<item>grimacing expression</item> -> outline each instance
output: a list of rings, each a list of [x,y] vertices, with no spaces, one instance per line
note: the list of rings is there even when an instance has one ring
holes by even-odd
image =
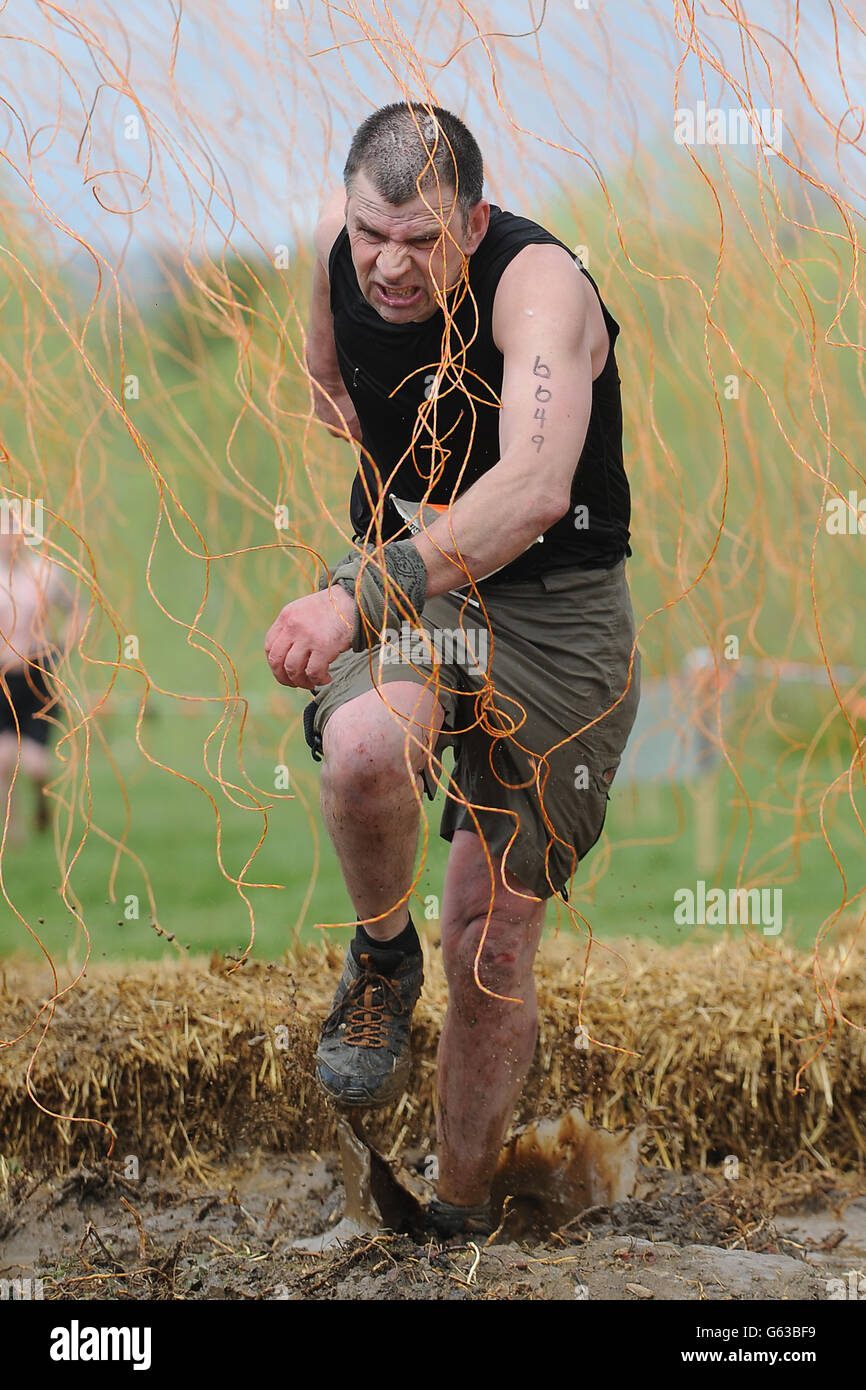
[[[397,207],[383,199],[362,170],[357,171],[351,195],[347,197],[345,216],[351,252],[361,294],[386,322],[421,322],[435,315],[443,300],[445,291],[451,289],[461,278],[465,258],[472,254],[483,238],[489,222],[489,203],[482,198],[470,211],[466,227],[452,188],[437,186],[434,179],[424,193],[428,206],[420,195]]]

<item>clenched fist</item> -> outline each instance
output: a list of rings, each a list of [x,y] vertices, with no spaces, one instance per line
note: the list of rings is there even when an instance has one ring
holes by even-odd
[[[285,606],[267,632],[264,647],[268,662],[275,679],[281,684],[310,690],[330,682],[329,666],[336,656],[351,647],[355,607],[354,601],[344,589],[338,585],[293,601]]]

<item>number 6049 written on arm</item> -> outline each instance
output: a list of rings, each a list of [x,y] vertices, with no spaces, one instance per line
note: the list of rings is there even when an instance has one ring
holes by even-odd
[[[546,420],[545,406],[549,403],[552,397],[552,391],[543,385],[537,385],[534,395],[537,404],[533,417],[540,422],[538,428],[539,432],[532,436],[531,440],[536,446],[536,452],[540,453],[544,440],[543,430]],[[533,375],[549,380],[551,376],[550,367],[540,361],[540,357],[536,356]]]

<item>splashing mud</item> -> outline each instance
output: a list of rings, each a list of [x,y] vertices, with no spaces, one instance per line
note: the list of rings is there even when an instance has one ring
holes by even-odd
[[[359,1235],[375,1233],[383,1229],[420,1234],[424,1224],[424,1209],[418,1193],[413,1190],[413,1175],[401,1164],[392,1164],[379,1153],[366,1136],[360,1116],[354,1115],[349,1119],[339,1118],[337,1127],[346,1197],[343,1216],[333,1229],[319,1236],[300,1239],[295,1242],[295,1249],[320,1252]]]
[[[515,1239],[529,1232],[540,1235],[550,1233],[589,1207],[614,1203],[632,1196],[637,1185],[639,1150],[648,1132],[647,1123],[615,1133],[591,1126],[576,1106],[560,1116],[532,1122],[515,1133],[502,1150],[493,1185],[493,1201],[500,1214],[500,1233],[503,1239]]]
[[[592,1127],[576,1106],[560,1116],[532,1122],[518,1130],[503,1148],[494,1177],[492,1195],[497,1228],[492,1240],[512,1240],[528,1234],[546,1235],[591,1206],[606,1206],[629,1197],[636,1191],[639,1149],[649,1130],[646,1124],[616,1133]],[[420,1235],[425,1225],[425,1208],[434,1188],[404,1163],[387,1161],[368,1139],[359,1116],[337,1121],[346,1197],[343,1217],[334,1229],[322,1236],[296,1241],[296,1248],[317,1252],[357,1235],[388,1229]]]

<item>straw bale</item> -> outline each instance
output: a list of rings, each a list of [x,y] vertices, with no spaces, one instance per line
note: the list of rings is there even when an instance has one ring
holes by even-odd
[[[664,950],[641,943],[617,944],[618,956],[595,948],[583,982],[584,943],[562,936],[538,961],[539,1041],[514,1124],[580,1104],[588,1120],[613,1130],[637,1125],[649,1112],[651,1131],[644,1157],[676,1169],[715,1165],[734,1154],[750,1173],[780,1162],[797,1172],[820,1166],[863,1170],[866,1165],[866,950],[856,945],[844,964],[841,949],[822,959],[824,980],[835,978],[848,1023],[836,1013],[824,1048],[828,1009],[816,1006],[816,985],[809,959],[742,940]],[[117,1133],[112,1159],[132,1155],[165,1168],[216,1160],[255,1148],[284,1152],[332,1149],[336,1143],[333,1113],[312,1078],[317,1037],[341,968],[342,950],[328,942],[300,948],[280,963],[252,962],[229,976],[223,959],[89,966],[85,979],[58,1000],[44,1038],[47,1010],[33,1023],[51,991],[44,969],[12,960],[0,968],[0,1014],[4,1039],[27,1036],[0,1050],[0,1154],[60,1171],[108,1152],[107,1124]],[[415,1062],[410,1089],[397,1105],[371,1116],[370,1132],[387,1152],[435,1148],[434,1059],[448,997],[439,949],[426,941],[426,983],[414,1025]],[[591,1039],[581,1046],[579,1020]]]

